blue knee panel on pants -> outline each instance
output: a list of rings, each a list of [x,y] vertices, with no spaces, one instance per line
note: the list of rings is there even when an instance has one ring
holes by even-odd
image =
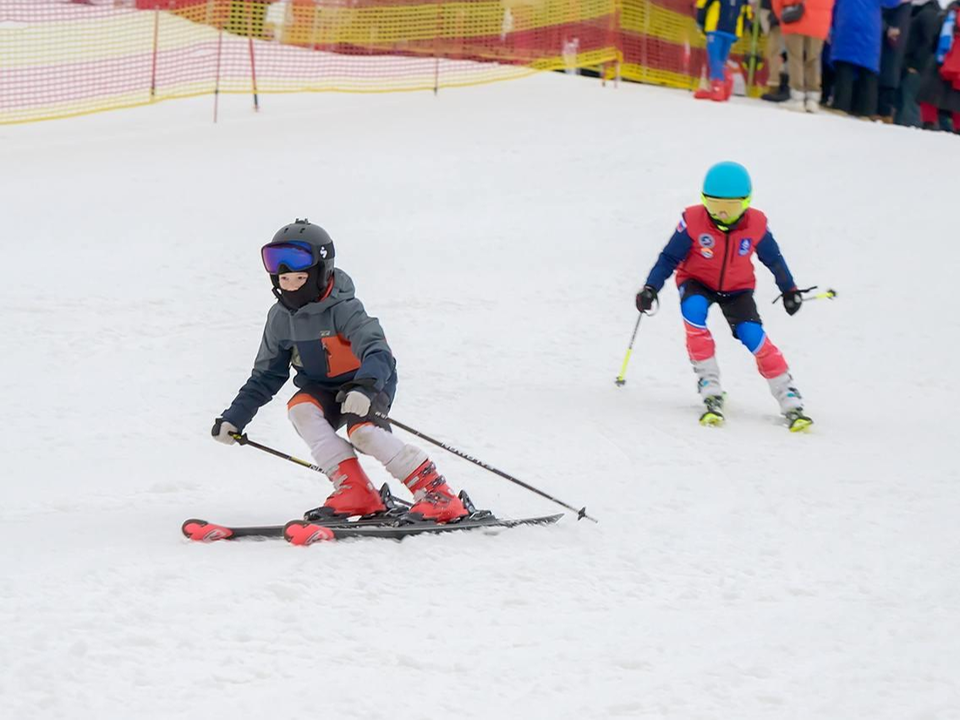
[[[755,353],[759,350],[763,343],[765,338],[765,332],[760,324],[753,322],[741,322],[736,327],[736,333],[737,337],[747,348],[751,353]]]
[[[681,311],[684,320],[694,326],[702,328],[706,326],[707,317],[709,305],[707,298],[701,295],[693,295],[681,301]]]

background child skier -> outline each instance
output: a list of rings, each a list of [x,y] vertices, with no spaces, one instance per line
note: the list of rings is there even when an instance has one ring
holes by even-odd
[[[660,255],[636,299],[637,308],[645,313],[651,310],[665,281],[676,271],[688,353],[698,379],[699,392],[706,406],[700,423],[711,425],[722,424],[723,394],[715,352],[715,344],[706,323],[709,308],[714,302],[719,305],[734,334],[754,355],[761,375],[766,379],[792,431],[801,430],[813,423],[804,413],[801,399],[783,356],[764,331],[754,298],[755,278],[752,257],[754,253],[773,274],[783,297],[784,306],[789,316],[798,312],[803,300],[762,212],[751,207],[752,183],[746,168],[734,162],[723,162],[711,167],[704,180],[701,205],[687,207],[673,236]]]
[[[213,438],[230,445],[263,405],[270,401],[288,380],[291,364],[296,368],[295,384],[300,390],[288,401],[288,416],[316,462],[333,483],[335,489],[320,508],[310,513],[308,519],[377,514],[385,509],[380,496],[360,466],[354,449],[374,457],[415,495],[411,515],[445,523],[468,513],[423,450],[402,442],[392,434],[386,417],[397,389],[396,363],[378,320],[367,315],[356,295],[351,277],[334,266],[334,243],[323,228],[300,219],[280,229],[261,252],[264,267],[271,277],[277,303],[270,309],[252,374],[228,409],[213,423]],[[350,443],[335,431],[346,425]]]
[[[695,99],[707,99],[720,102],[728,101],[733,91],[733,82],[727,67],[727,63],[732,47],[743,34],[746,24],[752,17],[752,7],[744,0],[697,0],[697,9],[696,22],[701,31],[706,35],[707,41],[706,53],[709,66],[710,88],[696,91],[694,95]]]

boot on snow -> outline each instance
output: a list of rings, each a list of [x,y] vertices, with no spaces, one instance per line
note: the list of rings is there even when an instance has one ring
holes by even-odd
[[[705,411],[700,418],[700,424],[704,426],[718,427],[722,425],[724,421],[723,410],[723,396],[706,396],[703,400],[705,407]]]
[[[417,519],[429,520],[439,523],[446,523],[466,516],[468,512],[463,503],[453,492],[446,482],[443,476],[438,473],[434,464],[428,459],[403,482],[414,495],[414,503],[407,516]]]
[[[768,380],[770,388],[780,407],[781,414],[786,418],[788,426],[791,432],[799,432],[813,424],[812,419],[805,414],[803,408],[802,398],[794,383],[792,376],[788,373],[784,373]]]
[[[727,84],[723,81],[711,81],[710,87],[705,89],[699,89],[694,94],[694,99],[705,100],[712,100],[718,102],[724,102],[729,99],[729,95],[727,91]]]
[[[356,458],[351,458],[341,462],[330,476],[335,489],[321,507],[305,512],[305,519],[313,521],[328,519],[371,515],[382,512],[386,509],[380,494],[374,487]]]
[[[800,432],[805,430],[813,424],[813,420],[804,414],[803,408],[788,411],[785,415],[788,425],[788,429],[792,432]]]

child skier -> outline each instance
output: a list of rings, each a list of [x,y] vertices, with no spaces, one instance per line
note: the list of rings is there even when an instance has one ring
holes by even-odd
[[[732,93],[733,83],[726,64],[732,47],[743,34],[746,24],[752,17],[752,7],[744,0],[697,0],[696,6],[697,10],[696,20],[698,28],[706,35],[707,41],[706,52],[709,65],[710,85],[709,89],[697,90],[693,96],[697,99],[707,99],[719,102],[728,101]]]
[[[353,281],[344,271],[334,268],[334,243],[323,228],[300,219],[280,229],[261,252],[264,267],[270,276],[277,302],[269,311],[260,348],[250,378],[239,391],[235,400],[216,420],[211,431],[215,439],[230,445],[263,405],[277,394],[289,378],[291,364],[296,368],[295,384],[299,389],[287,404],[290,421],[308,446],[315,461],[332,482],[335,489],[320,508],[307,514],[311,520],[376,514],[385,510],[381,497],[360,466],[354,449],[374,457],[415,495],[410,514],[438,522],[448,522],[467,515],[467,510],[422,450],[399,440],[392,434],[386,417],[397,388],[396,364],[378,320],[367,315],[356,295]],[[345,425],[350,443],[335,432]]]
[[[751,257],[755,252],[763,264],[771,271],[782,294],[784,307],[790,316],[798,312],[803,300],[762,212],[751,208],[752,183],[746,168],[734,162],[722,162],[710,168],[704,181],[701,204],[686,208],[673,236],[661,254],[636,298],[637,308],[643,313],[650,312],[665,281],[676,271],[688,354],[698,379],[698,389],[706,408],[700,420],[703,425],[722,425],[723,395],[713,339],[706,324],[709,307],[715,302],[719,305],[733,333],[754,354],[760,374],[766,378],[791,431],[800,431],[813,423],[804,413],[801,400],[783,356],[764,331],[754,298],[755,278]]]

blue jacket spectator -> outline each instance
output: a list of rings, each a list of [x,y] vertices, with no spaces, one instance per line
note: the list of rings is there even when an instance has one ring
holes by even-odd
[[[868,70],[874,73],[880,73],[881,39],[883,30],[882,9],[897,7],[902,0],[836,0],[834,8],[834,20],[831,41],[831,56],[833,61],[845,62]]]

